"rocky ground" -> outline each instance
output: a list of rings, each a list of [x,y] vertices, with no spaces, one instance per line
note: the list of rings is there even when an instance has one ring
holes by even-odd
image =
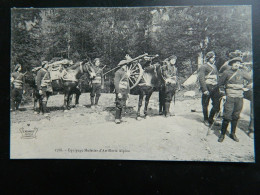
[[[45,117],[41,115],[33,114],[32,104],[26,105],[19,111],[15,113],[11,113],[11,158],[46,158],[77,159],[117,159],[150,160],[213,161],[254,162],[254,140],[248,137],[246,133],[249,122],[249,102],[244,99],[244,107],[238,127],[237,135],[240,140],[238,143],[234,141],[227,136],[222,144],[217,142],[221,127],[215,126],[207,137],[208,128],[202,123],[202,115],[200,98],[198,92],[194,98],[184,98],[182,93],[178,94],[175,105],[172,103],[171,110],[175,112],[176,116],[167,118],[158,115],[158,92],[153,93],[149,106],[149,117],[140,121],[135,120],[136,115],[138,96],[134,95],[130,95],[126,116],[123,123],[119,124],[114,124],[114,116],[115,112],[114,103],[114,94],[102,94],[100,101],[100,107],[92,110],[89,105],[89,93],[82,94],[80,98],[80,106],[68,112],[63,112],[62,108],[63,100],[63,96],[59,95],[51,96],[48,103],[51,112],[49,117]],[[37,128],[36,138],[28,139],[22,138],[21,128],[29,130]],[[196,112],[191,112],[191,110],[196,110]]]

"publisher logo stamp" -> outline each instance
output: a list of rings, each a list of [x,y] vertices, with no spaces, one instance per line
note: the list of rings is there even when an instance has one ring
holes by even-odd
[[[27,126],[28,127],[24,128],[23,127],[19,129],[22,135],[21,138],[24,139],[31,139],[36,138],[36,134],[38,130],[37,128],[31,128],[29,123],[28,125],[27,123]]]

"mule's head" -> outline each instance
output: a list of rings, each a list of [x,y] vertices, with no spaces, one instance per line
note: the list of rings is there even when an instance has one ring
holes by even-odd
[[[88,62],[84,64],[83,67],[83,72],[87,73],[90,79],[94,79],[96,76],[96,75],[95,71],[90,62]]]

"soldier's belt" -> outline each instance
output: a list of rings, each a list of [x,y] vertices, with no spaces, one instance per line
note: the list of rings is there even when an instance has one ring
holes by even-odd
[[[22,89],[23,83],[23,81],[17,80],[16,80],[13,82],[14,88],[21,89]]]
[[[101,77],[97,76],[99,77],[95,77],[92,81],[92,83],[101,83],[101,79],[102,81]]]
[[[23,84],[22,83],[24,82],[20,80],[15,80],[12,82],[17,83]]]
[[[217,79],[217,75],[209,75],[204,78],[208,79]]]
[[[239,89],[234,90],[236,89],[226,89],[226,92],[227,96],[237,98],[235,97],[242,98],[243,96],[243,90],[242,89],[238,90]]]
[[[205,83],[206,81],[206,84],[211,85],[217,85],[217,81],[214,79],[206,79]]]
[[[51,80],[43,80],[41,84],[42,87],[47,86],[50,84]]]
[[[227,84],[226,87],[230,89],[239,90],[243,89],[244,85],[243,87],[243,84]]]

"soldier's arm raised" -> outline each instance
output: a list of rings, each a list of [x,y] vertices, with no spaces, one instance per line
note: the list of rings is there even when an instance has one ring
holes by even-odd
[[[202,65],[198,71],[198,79],[203,93],[208,90],[207,89],[205,78],[205,74],[206,68],[203,66]]]

